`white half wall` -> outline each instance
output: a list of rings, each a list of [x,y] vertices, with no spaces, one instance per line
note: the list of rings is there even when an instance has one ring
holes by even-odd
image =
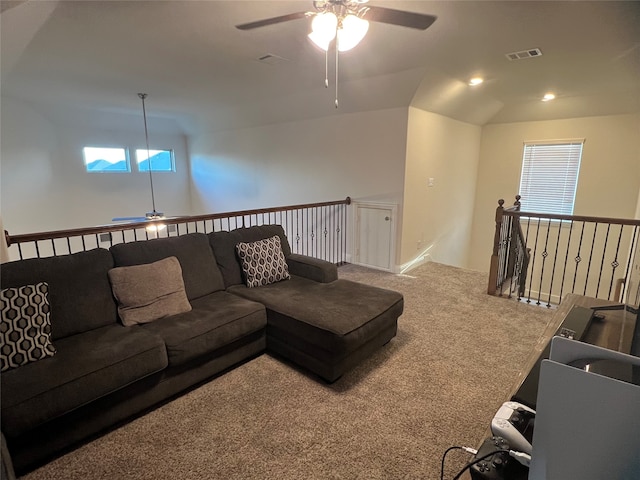
[[[141,115],[138,130],[124,130],[97,128],[58,117],[52,118],[41,112],[36,105],[2,96],[0,214],[5,228],[12,234],[28,233],[109,224],[114,216],[140,216],[152,209],[149,177],[148,173],[86,173],[82,152],[83,146],[123,146],[132,149],[145,147],[144,129]],[[189,170],[185,135],[152,133],[150,125],[150,148],[175,149],[176,173],[153,173],[156,209],[168,215],[191,214]]]
[[[559,120],[487,125],[483,127],[473,223],[469,268],[488,272],[495,228],[494,218],[498,199],[505,198],[505,206],[512,205],[519,188],[523,142],[539,140],[585,138],[582,161],[578,181],[574,213],[580,215],[625,218],[635,218],[640,188],[640,114],[603,116]]]
[[[411,107],[409,111],[404,199],[400,263],[406,268],[427,258],[444,264],[465,267],[469,248],[481,132],[481,127],[459,121],[437,114]],[[433,185],[428,186],[431,178]]]

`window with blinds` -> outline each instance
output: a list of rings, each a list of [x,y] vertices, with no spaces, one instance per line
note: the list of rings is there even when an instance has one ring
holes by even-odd
[[[549,142],[533,142],[524,144],[521,178],[519,192],[521,199],[521,210],[527,212],[572,215],[573,211],[579,171],[584,140],[580,140]]]

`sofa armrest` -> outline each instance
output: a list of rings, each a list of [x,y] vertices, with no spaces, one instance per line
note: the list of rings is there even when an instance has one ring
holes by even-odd
[[[299,254],[292,254],[286,258],[290,274],[299,276],[322,283],[330,283],[338,278],[337,266],[331,262]]]

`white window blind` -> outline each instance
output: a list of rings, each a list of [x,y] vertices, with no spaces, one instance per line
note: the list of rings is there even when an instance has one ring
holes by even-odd
[[[544,143],[525,143],[524,147],[521,178],[519,192],[521,199],[521,210],[528,212],[573,215],[573,210],[584,139],[574,141],[563,141]]]

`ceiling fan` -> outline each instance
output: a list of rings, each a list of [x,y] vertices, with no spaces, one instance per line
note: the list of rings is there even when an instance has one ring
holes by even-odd
[[[357,45],[367,33],[370,21],[406,27],[421,30],[425,30],[434,23],[437,17],[431,15],[387,8],[366,5],[369,0],[313,0],[314,11],[306,12],[298,12],[237,25],[239,30],[248,30],[304,18],[312,18],[311,26],[312,30],[308,37],[320,48],[326,52],[325,61],[325,87],[328,87],[328,52],[331,45],[335,46],[335,57],[336,93],[335,106],[338,107],[338,53],[349,50]]]
[[[116,217],[112,218],[112,222],[124,222],[128,223],[145,222],[152,222],[146,229],[155,231],[164,229],[167,226],[163,223],[158,223],[159,220],[167,220],[168,218],[161,212],[156,211],[152,169],[152,157],[150,154],[149,142],[145,104],[145,100],[148,94],[144,93],[137,93],[142,102],[142,106],[146,145],[147,155],[147,159],[149,163],[148,169],[149,175],[151,199],[152,203],[152,212],[146,212],[144,216],[132,217]]]
[[[307,17],[313,17],[332,12],[339,20],[343,20],[349,15],[353,15],[363,20],[384,23],[417,29],[424,30],[433,24],[437,17],[430,15],[386,8],[373,6],[365,6],[369,0],[317,0],[313,2],[314,12],[298,12],[242,24],[235,26],[241,30],[248,30]]]

